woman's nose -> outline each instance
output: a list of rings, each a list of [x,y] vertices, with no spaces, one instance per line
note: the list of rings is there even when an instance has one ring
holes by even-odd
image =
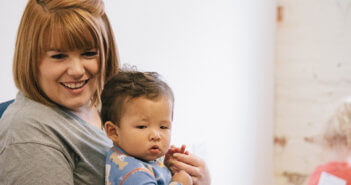
[[[69,75],[75,78],[79,78],[83,75],[85,71],[84,66],[80,58],[78,57],[72,57],[70,62],[69,65],[68,72],[67,70],[68,75]]]

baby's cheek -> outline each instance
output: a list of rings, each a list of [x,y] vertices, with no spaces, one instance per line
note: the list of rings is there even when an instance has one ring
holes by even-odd
[[[166,154],[169,148],[169,142],[165,142],[162,147],[162,151],[165,155]]]
[[[171,135],[170,133],[163,133],[162,136],[162,138],[164,142],[165,143],[169,146],[170,145]]]

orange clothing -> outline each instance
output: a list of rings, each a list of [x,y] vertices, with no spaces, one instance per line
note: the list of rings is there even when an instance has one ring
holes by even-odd
[[[347,185],[351,185],[351,164],[349,164],[346,162],[345,162],[332,161],[325,164],[319,166],[315,168],[314,172],[310,175],[308,182],[308,185],[318,185],[321,174],[323,171],[340,178],[346,181],[347,183]]]

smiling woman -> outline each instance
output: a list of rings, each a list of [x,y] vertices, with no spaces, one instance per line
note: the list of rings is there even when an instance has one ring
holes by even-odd
[[[101,129],[101,121],[98,110],[100,103],[100,95],[105,82],[118,71],[118,56],[112,30],[101,0],[29,0],[22,17],[18,30],[13,66],[14,80],[19,92],[16,97],[15,102],[8,107],[0,121],[0,174],[0,184],[26,184],[30,185],[53,184],[88,184],[100,185],[104,184],[104,173],[105,155],[112,144]]]
[[[86,58],[90,58],[91,53],[90,49],[99,53],[99,57],[92,57],[100,61],[117,61],[117,53],[112,32],[109,21],[104,13],[104,8],[102,0],[95,3],[88,1],[78,1],[75,3],[68,1],[63,1],[59,3],[54,1],[29,1],[24,13],[23,18],[19,26],[14,59],[14,78],[17,88],[23,92],[30,98],[48,105],[54,103],[58,103],[47,98],[48,94],[44,92],[39,88],[32,88],[41,86],[37,84],[39,80],[36,76],[39,64],[42,69],[43,60],[52,55],[51,59],[60,59],[68,54],[59,52],[63,51],[79,51]],[[116,70],[116,65],[111,62],[99,62],[98,70],[102,73],[96,73],[96,83],[93,98],[91,104],[99,103],[99,93],[101,92],[104,80]],[[25,46],[33,46],[32,51],[28,52],[29,48]],[[32,36],[32,39],[27,39],[29,32]],[[107,67],[106,76],[102,75]],[[33,26],[34,22],[41,25]],[[72,59],[72,57],[68,57],[68,61]],[[23,19],[26,17],[30,19]]]

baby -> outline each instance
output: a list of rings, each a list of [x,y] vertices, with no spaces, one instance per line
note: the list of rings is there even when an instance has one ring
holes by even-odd
[[[171,132],[173,116],[174,96],[172,91],[168,85],[160,79],[158,74],[154,72],[120,71],[117,75],[107,82],[101,95],[102,103],[101,116],[107,136],[112,140],[114,145],[109,152],[106,159],[106,184],[111,185],[142,185],[146,184],[165,185],[192,185],[192,180],[189,174],[184,171],[177,172],[172,176],[169,170],[163,163],[163,159],[170,147]],[[183,147],[182,152],[185,152]]]

